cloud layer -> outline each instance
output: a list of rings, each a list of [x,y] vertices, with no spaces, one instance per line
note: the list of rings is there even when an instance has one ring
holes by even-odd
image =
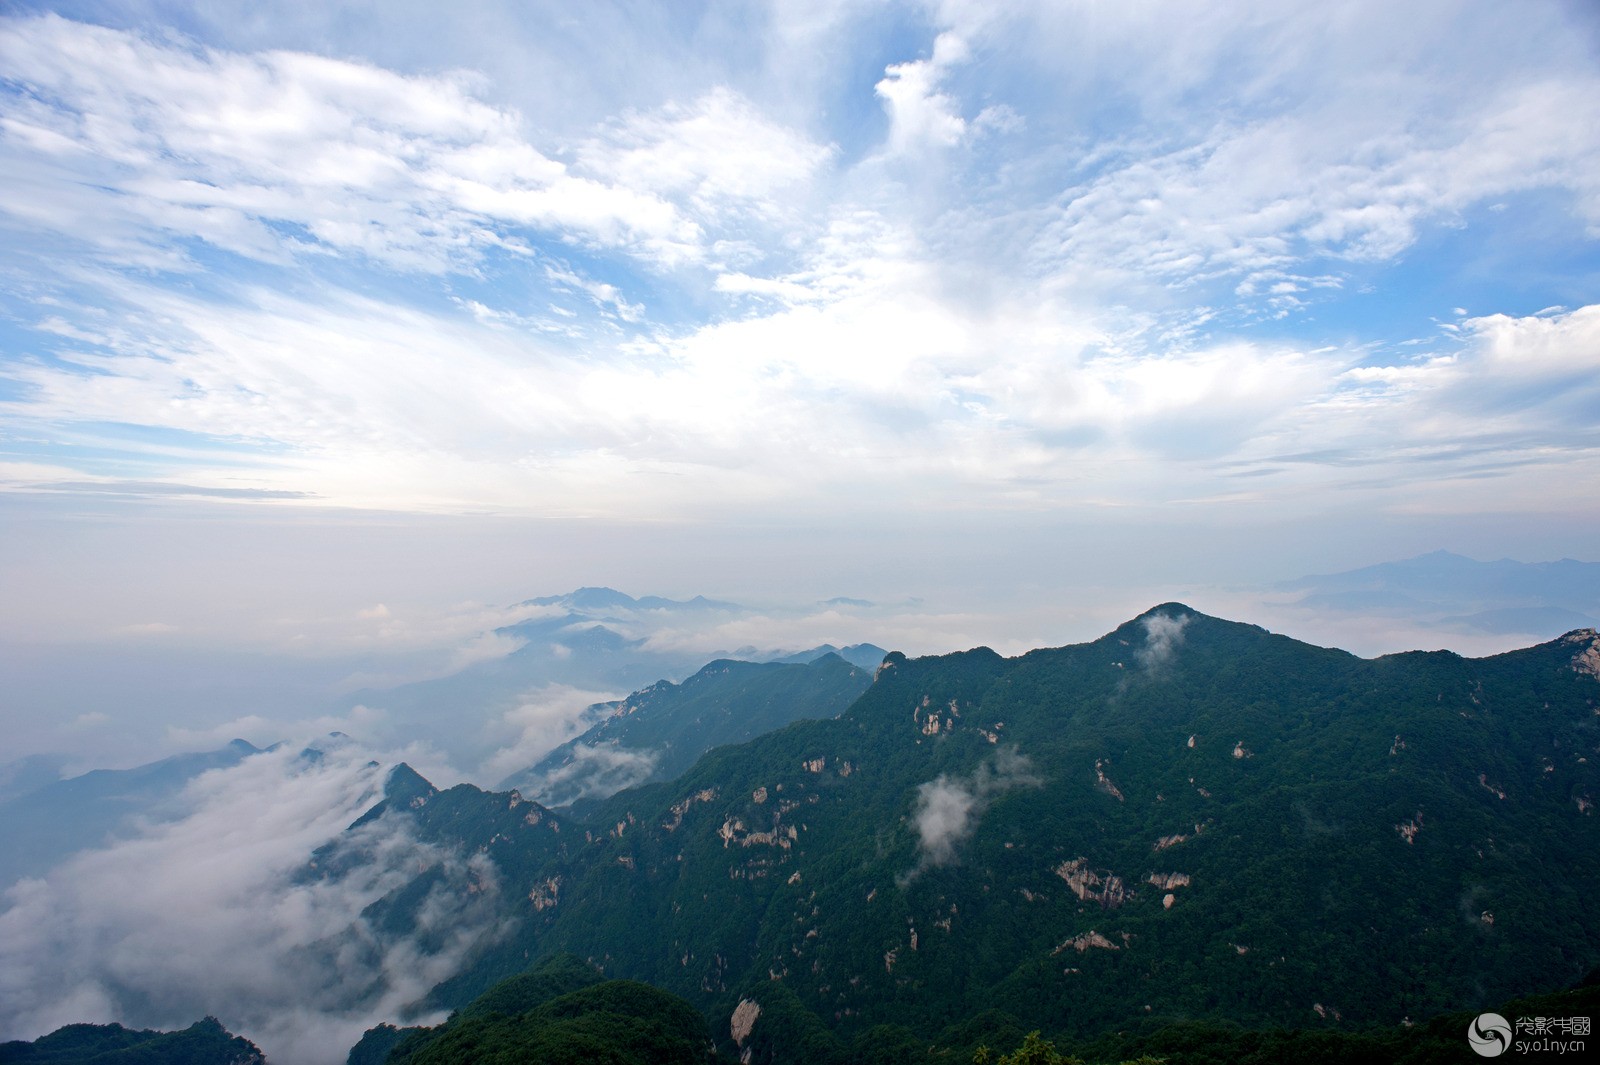
[[[1493,5],[1436,3],[1297,10],[1262,3],[1176,19],[1160,3],[1094,17],[1053,4],[908,8],[902,50],[851,82],[867,14],[846,3],[803,18],[776,7],[750,29],[747,70],[732,64],[737,49],[703,49],[654,86],[623,78],[624,97],[581,96],[558,136],[552,98],[513,80],[488,48],[484,73],[251,45],[252,33],[209,25],[236,46],[42,16],[0,22],[0,157],[12,179],[1,211],[18,329],[0,368],[0,424],[12,434],[0,481],[12,488],[441,510],[689,520],[736,509],[887,507],[1301,506],[1328,496],[1373,508],[1536,505],[1559,479],[1594,478],[1592,291],[1556,284],[1547,303],[1506,288],[1418,299],[1406,293],[1409,256],[1426,272],[1444,234],[1488,257],[1495,212],[1570,218],[1566,237],[1529,237],[1515,253],[1536,262],[1548,242],[1592,265],[1600,207],[1600,84],[1562,7],[1511,16]],[[1410,312],[1385,326],[1331,326],[1398,299]],[[781,95],[779,46],[819,64]],[[285,14],[284,36],[317,21]]]
[[[350,821],[376,799],[384,770],[368,761],[368,752],[348,748],[306,765],[287,747],[196,778],[184,796],[193,811],[179,822],[151,827],[144,835],[72,858],[42,879],[23,881],[6,893],[0,913],[0,1038],[33,1038],[65,1023],[115,1021],[135,1026],[180,1028],[209,1013],[256,1042],[275,1060],[340,1063],[366,1026],[397,1018],[477,947],[501,932],[494,913],[495,871],[480,859],[456,857],[410,840],[403,828],[380,819],[349,837],[339,836]],[[366,923],[362,909],[431,865],[443,874],[422,907],[417,934],[395,938]],[[317,846],[335,838],[367,859],[342,878],[302,881],[295,878]]]

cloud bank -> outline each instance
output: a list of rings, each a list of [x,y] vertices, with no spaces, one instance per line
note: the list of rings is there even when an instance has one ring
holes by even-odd
[[[5,894],[0,913],[0,1038],[32,1038],[70,1022],[118,1022],[137,1027],[180,1028],[209,1013],[258,1043],[272,1060],[337,1065],[367,1026],[396,1018],[476,949],[502,932],[493,908],[497,890],[493,866],[477,856],[462,858],[413,841],[400,825],[380,819],[346,838],[340,833],[379,796],[384,771],[358,749],[336,750],[308,764],[286,747],[196,778],[184,796],[194,811],[180,822],[152,827],[142,836],[78,855],[40,879],[22,881]],[[439,879],[422,905],[414,933],[398,937],[382,933],[361,915],[366,907],[428,867],[439,869]],[[332,839],[366,859],[337,880],[297,878],[315,848]]]

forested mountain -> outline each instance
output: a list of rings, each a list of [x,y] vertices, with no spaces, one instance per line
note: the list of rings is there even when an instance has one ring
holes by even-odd
[[[714,750],[678,780],[616,794],[578,823],[514,796],[461,787],[442,793],[398,770],[384,815],[411,818],[419,835],[487,855],[500,870],[515,930],[435,994],[437,1003],[458,1006],[542,956],[568,950],[613,976],[648,981],[726,1019],[742,1001],[781,1003],[828,1039],[850,1040],[885,1022],[927,1034],[1000,1009],[1018,1024],[1080,1040],[1123,1029],[1133,1019],[1335,1029],[1403,1023],[1572,984],[1600,960],[1600,917],[1589,902],[1600,883],[1600,830],[1592,809],[1600,787],[1600,639],[1590,630],[1492,659],[1417,652],[1366,660],[1165,604],[1092,643],[1004,658],[986,649],[915,660],[891,654],[864,695],[838,719],[800,722],[741,746]]]
[[[829,652],[803,663],[756,663],[723,659],[712,662],[679,685],[665,679],[612,704],[591,708],[602,719],[585,733],[555,749],[537,764],[507,778],[500,787],[516,789],[548,805],[562,806],[587,796],[604,797],[632,784],[675,779],[711,748],[749,740],[800,719],[835,717],[844,710],[869,686],[872,674]]]
[[[527,972],[498,983],[439,1026],[396,1029],[389,1025],[369,1030],[349,1056],[350,1065],[481,1065],[486,1062],[536,1061],[544,1065],[709,1065],[718,1060],[704,1017],[684,999],[634,981],[604,979],[598,971],[569,955],[555,956]]]
[[[267,1065],[261,1051],[251,1042],[228,1032],[215,1018],[208,1017],[181,1031],[132,1030],[119,1025],[71,1024],[32,1041],[0,1042],[0,1062],[4,1065]]]

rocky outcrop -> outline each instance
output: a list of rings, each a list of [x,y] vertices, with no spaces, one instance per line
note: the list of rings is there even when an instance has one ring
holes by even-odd
[[[1416,837],[1420,834],[1423,823],[1423,813],[1419,810],[1414,818],[1396,825],[1395,828],[1399,836],[1409,845],[1413,845]]]
[[[737,1005],[730,1018],[730,1036],[741,1052],[740,1061],[748,1064],[751,1058],[750,1049],[745,1045],[749,1040],[755,1024],[761,1013],[760,1007],[754,1000],[742,998]]]
[[[1080,901],[1095,902],[1108,909],[1115,908],[1132,897],[1122,878],[1108,871],[1097,871],[1089,867],[1085,858],[1081,857],[1061,863],[1052,871],[1063,879]]]
[[[669,832],[674,831],[680,826],[687,811],[697,802],[708,802],[716,798],[716,788],[707,788],[690,795],[669,808],[670,818],[662,823],[662,828]]]
[[[1600,680],[1600,634],[1594,629],[1579,629],[1569,633],[1563,638],[1564,642],[1581,647],[1572,659],[1571,666],[1574,671]]]
[[[1118,950],[1121,948],[1095,930],[1091,930],[1063,942],[1052,951],[1052,956],[1058,955],[1070,948],[1082,954],[1090,949]]]
[[[563,879],[558,875],[535,883],[528,895],[528,899],[536,912],[541,912],[547,909],[554,908],[558,904]]]
[[[1120,802],[1125,801],[1123,793],[1106,774],[1103,769],[1104,761],[1096,759],[1095,768],[1097,780],[1096,786],[1103,792],[1115,798]]]

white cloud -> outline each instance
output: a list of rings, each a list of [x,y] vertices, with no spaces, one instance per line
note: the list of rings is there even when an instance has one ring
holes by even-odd
[[[684,204],[690,216],[718,223],[742,212],[773,218],[791,213],[794,207],[785,197],[800,192],[835,153],[831,147],[814,143],[800,133],[776,123],[731,89],[719,85],[687,105],[671,103],[653,112],[631,112],[578,149],[581,166],[611,183]]]
[[[1146,634],[1146,643],[1135,651],[1135,655],[1147,671],[1153,674],[1158,672],[1171,662],[1184,641],[1185,630],[1192,618],[1188,615],[1176,617],[1162,613],[1148,615],[1140,620]]]
[[[913,825],[918,837],[919,857],[917,865],[899,880],[902,887],[929,869],[958,863],[958,849],[975,831],[980,817],[996,796],[1017,788],[1040,786],[1043,781],[1032,772],[1031,761],[1011,747],[996,751],[991,761],[980,765],[970,778],[955,778],[942,774],[933,781],[919,785],[912,815]]]
[[[951,95],[940,90],[941,81],[948,69],[967,60],[969,52],[963,37],[947,30],[936,38],[930,58],[889,65],[885,70],[885,77],[876,84],[875,91],[884,102],[890,116],[890,131],[886,150],[893,156],[926,147],[949,147],[960,143],[967,136],[968,124],[959,112],[959,104]]]
[[[749,508],[1240,506],[1339,491],[1392,503],[1387,487],[1469,469],[1427,456],[1453,448],[1551,464],[1588,462],[1577,432],[1592,375],[1560,310],[1539,369],[1491,400],[1490,316],[1457,325],[1470,351],[1440,343],[1414,364],[1375,354],[1367,337],[1305,324],[1321,302],[1350,298],[1352,273],[1408,252],[1419,234],[1510,198],[1562,196],[1585,225],[1600,215],[1600,81],[1551,30],[1558,18],[1484,13],[1457,42],[1430,30],[1457,21],[1452,5],[1354,5],[1346,14],[1261,3],[1174,18],[1160,3],[1092,13],[1058,5],[927,5],[908,16],[927,49],[841,97],[867,46],[845,40],[862,11],[775,9],[761,42],[795,41],[813,65],[800,98],[770,91],[773,55],[668,86],[629,82],[636,95],[558,144],[475,74],[412,74],[289,50],[245,52],[47,18],[4,22],[0,51],[21,91],[5,95],[1,149],[17,189],[0,210],[60,284],[22,297],[44,355],[10,360],[1,417],[53,444],[51,461],[6,462],[6,485],[59,492],[244,493],[252,503],[682,520]],[[291,284],[269,267],[182,288],[125,268],[194,268],[199,242],[308,273]],[[61,457],[116,447],[163,470],[138,482]],[[112,442],[107,421],[172,431],[164,438]],[[329,259],[385,266],[378,283],[332,270]],[[387,286],[398,269],[417,285],[451,285],[422,299]],[[1381,479],[1338,474],[1383,454]],[[915,153],[974,140],[992,130],[984,151]]]
[[[197,777],[182,797],[193,811],[183,820],[150,828],[143,836],[74,857],[43,879],[23,881],[6,893],[0,928],[0,1038],[32,1038],[67,1022],[118,1022],[138,1026],[183,1027],[209,1013],[261,1045],[274,1060],[336,1064],[370,1024],[393,1019],[435,983],[452,973],[471,949],[500,932],[492,907],[497,885],[492,866],[416,843],[399,825],[382,820],[346,838],[344,826],[375,801],[384,770],[368,765],[366,752],[335,753],[316,765],[299,764],[287,750],[252,757],[236,766]],[[432,863],[442,865],[449,888],[435,892],[422,909],[421,920],[440,942],[437,949],[423,950],[416,939],[388,937],[366,924],[361,910]],[[314,848],[336,837],[368,858],[340,879],[295,879]]]
[[[530,778],[518,788],[536,800],[561,805],[588,797],[605,797],[640,783],[649,777],[659,760],[659,751],[622,748],[614,743],[596,745],[577,744],[571,750],[571,760],[538,778]]]
[[[470,76],[405,76],[360,63],[291,52],[240,54],[174,44],[49,16],[3,23],[0,53],[9,77],[29,91],[8,96],[0,150],[15,180],[2,209],[17,227],[47,230],[98,245],[102,254],[126,262],[181,266],[185,254],[168,240],[197,240],[245,257],[280,263],[312,253],[359,254],[400,270],[435,272],[467,268],[509,228],[531,227],[668,261],[695,256],[699,227],[659,197],[580,176],[524,139],[517,113],[482,102]]]
[[[490,738],[496,745],[495,752],[486,759],[475,776],[487,786],[495,786],[510,774],[532,766],[556,747],[573,738],[597,722],[584,713],[590,707],[619,697],[617,693],[582,689],[567,685],[549,684],[524,694],[515,705],[489,726]]]

